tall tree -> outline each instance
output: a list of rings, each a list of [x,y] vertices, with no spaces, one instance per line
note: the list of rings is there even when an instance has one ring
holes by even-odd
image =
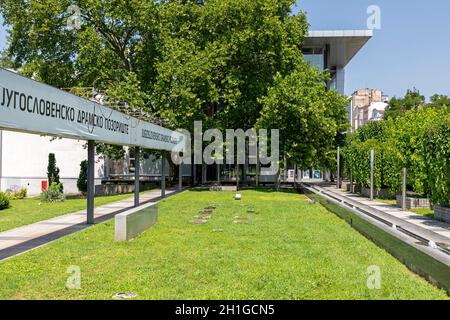
[[[415,88],[412,90],[408,90],[404,98],[397,98],[395,97],[391,99],[385,113],[385,120],[390,118],[394,119],[405,114],[407,112],[412,110],[415,111],[425,106],[426,104],[424,96],[420,94],[420,91]]]
[[[430,107],[437,108],[442,108],[447,109],[450,113],[450,98],[446,95],[434,94],[436,95],[431,96],[430,101],[431,102],[427,105]]]
[[[56,159],[55,154],[51,153],[48,156],[47,176],[49,185],[53,183],[61,184],[60,183],[60,170],[56,165]]]
[[[307,168],[317,165],[330,166],[331,161],[327,155],[333,152],[333,159],[338,136],[348,128],[346,109],[348,102],[346,98],[334,91],[327,91],[325,83],[327,76],[304,63],[297,67],[295,71],[285,77],[278,75],[273,86],[269,90],[267,96],[261,99],[263,107],[258,124],[259,128],[279,129],[280,137],[280,154],[293,159],[303,168]]]
[[[163,117],[169,119],[181,127],[191,128],[194,120],[203,120],[206,127],[211,126],[222,128],[238,128],[247,129],[254,126],[262,108],[257,99],[264,96],[271,85],[277,72],[286,75],[302,58],[299,48],[307,31],[305,14],[291,15],[291,7],[295,1],[289,0],[213,0],[204,2],[184,1],[172,1],[161,7],[160,15],[161,37],[161,58],[157,64],[158,79],[152,96],[155,104]]]
[[[148,111],[157,117],[167,119],[166,126],[192,129],[194,120],[204,120],[204,128],[253,128],[261,116],[269,126],[276,111],[274,96],[294,107],[294,118],[285,117],[294,127],[303,126],[310,142],[302,143],[296,139],[287,140],[285,151],[302,153],[302,160],[307,162],[333,141],[341,123],[343,98],[333,92],[325,93],[324,77],[305,63],[300,49],[308,29],[307,17],[301,12],[294,14],[290,12],[295,0],[173,0],[163,1],[140,0],[2,0],[0,10],[10,28],[9,55],[21,72],[58,87],[95,87],[109,96],[111,100],[124,102],[132,109]],[[289,94],[290,101],[279,93],[287,93],[286,87],[311,99],[311,103],[300,96]],[[75,15],[82,23],[73,29],[71,22]],[[71,4],[78,6],[79,11],[69,10]],[[314,129],[325,134],[315,136]],[[285,125],[274,121],[273,125]],[[103,150],[114,150],[106,146]]]

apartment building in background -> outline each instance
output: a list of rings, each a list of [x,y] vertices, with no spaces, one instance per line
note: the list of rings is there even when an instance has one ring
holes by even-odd
[[[383,120],[385,111],[388,105],[389,98],[383,94],[382,90],[376,89],[371,89],[367,88],[355,91],[352,95],[351,99],[350,116],[351,126],[353,131],[366,124],[370,121],[376,121]]]

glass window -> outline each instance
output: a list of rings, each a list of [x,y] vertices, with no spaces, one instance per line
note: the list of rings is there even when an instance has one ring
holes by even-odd
[[[322,71],[325,69],[324,60],[324,49],[320,47],[316,47],[318,48],[302,48],[302,52],[306,61],[310,63],[310,65],[314,67],[318,67],[319,70]]]
[[[309,62],[310,65],[314,67],[318,67],[319,71],[323,71],[324,69],[324,58],[323,54],[304,54],[304,57],[307,62]]]

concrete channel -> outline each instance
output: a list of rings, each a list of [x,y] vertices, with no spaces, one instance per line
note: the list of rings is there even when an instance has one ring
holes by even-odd
[[[450,249],[448,245],[449,239],[438,234],[416,226],[408,222],[389,215],[381,211],[359,203],[348,198],[334,194],[316,185],[301,183],[301,190],[311,199],[319,203],[351,225],[354,229],[398,259],[412,271],[428,280],[432,284],[445,289],[450,296]]]

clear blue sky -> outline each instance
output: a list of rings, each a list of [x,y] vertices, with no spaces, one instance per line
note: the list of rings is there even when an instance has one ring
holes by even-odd
[[[367,15],[366,10],[369,5],[378,5],[381,9],[381,17],[382,21],[381,30],[375,30],[375,35],[370,41],[348,66],[346,70],[346,93],[350,94],[357,89],[367,87],[380,89],[390,96],[402,96],[407,89],[415,87],[428,97],[434,93],[438,93],[450,95],[450,14],[450,1],[445,0],[303,0],[298,0],[296,10],[300,9],[307,12],[311,28],[315,30],[336,29],[367,29]],[[6,34],[2,26],[0,32],[0,48],[5,48]]]
[[[363,49],[346,68],[346,93],[350,94],[357,89],[366,87],[382,89],[389,96],[403,96],[407,89],[415,87],[428,97],[435,93],[450,95],[450,0],[444,0],[301,0],[297,0],[297,10],[307,11],[312,30],[341,29],[367,29],[367,11],[368,5],[378,5],[381,10],[381,30],[374,30],[374,36]]]

